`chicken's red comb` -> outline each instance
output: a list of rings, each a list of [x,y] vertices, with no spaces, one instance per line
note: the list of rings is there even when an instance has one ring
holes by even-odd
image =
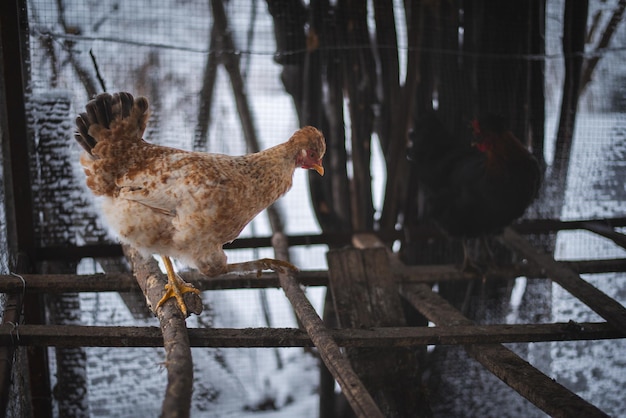
[[[473,128],[473,133],[476,135],[480,135],[481,131],[480,126],[478,119],[473,119],[471,122],[472,130]]]

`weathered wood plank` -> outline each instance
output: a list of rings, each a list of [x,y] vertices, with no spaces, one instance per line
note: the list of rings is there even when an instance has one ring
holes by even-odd
[[[329,285],[331,289],[338,321],[342,328],[352,328],[402,326],[406,324],[397,282],[391,270],[387,250],[373,244],[375,248],[359,249],[349,248],[330,251],[327,255],[329,270]],[[355,370],[383,412],[388,417],[420,417],[421,402],[419,390],[420,384],[416,350],[390,346],[380,346],[365,348],[348,348],[346,352]]]
[[[508,385],[545,412],[554,417],[608,417],[605,413],[567,389],[529,364],[507,348],[499,344],[476,344],[464,346],[468,354]],[[431,321],[442,326],[473,325],[473,321],[465,317],[441,297],[424,284],[402,286],[402,295],[419,311]]]
[[[502,241],[513,250],[522,254],[532,262],[535,263],[545,271],[547,276],[566,290],[579,299],[606,320],[622,331],[626,331],[626,308],[616,301],[580,277],[579,274],[563,263],[555,261],[552,256],[540,253],[532,247],[530,243],[517,233],[510,228],[506,228],[502,236]]]
[[[478,343],[499,343],[592,340],[626,338],[625,334],[604,323],[565,323],[543,324],[488,325],[420,327],[377,327],[362,329],[328,329],[328,333],[340,347],[412,347],[430,345],[458,345]],[[0,347],[29,346],[57,346],[114,347],[158,347],[163,345],[163,338],[158,327],[92,326],[58,325],[20,325],[16,327],[11,323],[6,323],[0,326]],[[295,328],[223,328],[201,329],[193,328],[188,330],[191,347],[310,347],[314,344],[305,331]]]

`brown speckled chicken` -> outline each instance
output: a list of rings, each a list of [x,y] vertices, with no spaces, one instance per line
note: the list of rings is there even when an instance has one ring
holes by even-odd
[[[160,254],[168,272],[166,291],[157,308],[170,298],[175,297],[184,315],[188,312],[181,296],[184,292],[199,292],[175,274],[169,257],[177,258],[208,276],[231,272],[296,269],[292,264],[270,258],[229,265],[222,246],[236,238],[247,224],[258,214],[290,189],[294,172],[297,167],[316,170],[322,176],[324,172],[321,161],[325,151],[325,141],[321,132],[310,126],[297,130],[288,141],[261,152],[240,156],[193,152],[150,144],[142,139],[149,115],[147,99],[123,93],[101,94],[87,104],[86,109],[76,120],[77,128],[76,139],[85,150],[80,160],[87,177],[87,184],[94,194],[103,198],[103,212],[109,225],[118,233],[121,240],[146,254]]]

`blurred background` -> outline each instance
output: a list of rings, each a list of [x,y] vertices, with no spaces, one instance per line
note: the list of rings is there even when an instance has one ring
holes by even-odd
[[[530,147],[544,169],[544,188],[524,218],[566,220],[626,217],[626,66],[624,0],[438,1],[163,0],[55,0],[18,1],[22,63],[4,62],[5,71],[21,71],[30,151],[35,234],[38,247],[116,243],[98,213],[98,201],[87,191],[78,161],[80,148],[73,140],[73,120],[90,98],[102,91],[126,91],[147,97],[153,110],[145,139],[168,146],[236,155],[282,143],[298,128],[309,123],[324,131],[328,144],[325,177],[310,177],[303,169],[296,172],[293,189],[275,204],[287,235],[364,231],[407,231],[427,222],[410,196],[413,175],[406,161],[407,135],[418,115],[435,108],[454,132],[465,132],[470,120],[482,112],[497,112],[506,117],[517,137]],[[194,385],[192,417],[318,417],[320,360],[309,349],[194,348]],[[65,372],[78,383],[74,416],[125,417],[158,416],[166,381],[163,348],[83,348],[72,354],[51,347],[48,352],[52,388]],[[626,416],[625,340],[508,345],[520,356],[611,416]],[[428,349],[428,366],[422,371],[435,416],[538,417],[546,415],[473,362],[460,348]],[[599,320],[598,316],[551,281],[520,278],[505,284],[497,309],[471,309],[474,320],[483,323],[537,323]],[[281,289],[204,291],[204,313],[186,320],[189,327],[298,327],[292,310]],[[159,325],[142,307],[142,298],[110,292],[51,296],[45,302],[45,314],[50,322],[90,325]],[[606,240],[578,230],[536,237],[535,244],[561,260],[624,258],[624,250]],[[400,238],[387,243],[409,263],[459,263],[459,248],[445,243],[408,244]],[[79,263],[40,263],[40,273],[82,273],[128,271],[124,259],[83,258]],[[326,251],[343,243],[291,247],[291,261],[302,269],[326,270]],[[625,273],[585,275],[589,281],[623,304],[626,300]],[[264,212],[243,231],[242,237],[268,237],[273,229]],[[271,248],[229,249],[230,262],[274,255]],[[8,256],[11,243],[1,238],[0,268],[5,275],[16,267]],[[326,288],[308,287],[305,292],[322,316]],[[3,238],[13,226],[1,215]],[[452,300],[466,289],[445,289]],[[20,417],[20,406],[16,400],[8,412]],[[55,415],[64,416],[64,408],[54,401]]]

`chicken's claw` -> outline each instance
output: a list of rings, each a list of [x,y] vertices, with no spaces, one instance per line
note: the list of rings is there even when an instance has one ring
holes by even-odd
[[[178,305],[184,317],[187,317],[188,311],[187,306],[184,300],[183,295],[186,293],[191,293],[200,294],[200,290],[185,282],[178,276],[176,274],[177,280],[175,281],[169,281],[165,286],[165,293],[162,297],[157,304],[156,309],[160,308],[167,300],[171,298],[175,298]]]
[[[256,260],[226,265],[225,273],[243,273],[256,272],[258,277],[260,277],[263,270],[273,270],[280,273],[288,273],[290,272],[295,273],[299,271],[297,267],[286,261],[268,258],[265,258]]]
[[[162,257],[166,268],[168,278],[168,282],[165,286],[165,293],[156,305],[155,311],[163,305],[169,298],[175,298],[180,310],[185,318],[187,317],[188,311],[183,295],[186,293],[194,293],[199,295],[201,291],[185,281],[174,272],[171,260],[167,257]]]
[[[262,270],[272,270],[278,273],[287,273],[291,272],[296,274],[299,270],[296,266],[286,261],[282,260],[267,258],[258,260],[262,267],[257,272],[257,277],[261,277]]]

